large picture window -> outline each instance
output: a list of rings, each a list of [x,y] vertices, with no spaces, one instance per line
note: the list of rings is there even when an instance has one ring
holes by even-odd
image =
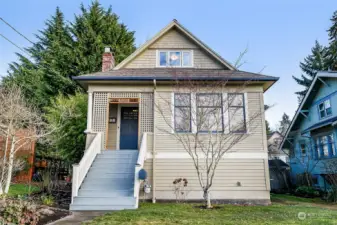
[[[191,95],[189,94],[176,94],[178,93],[174,94],[174,128],[176,132],[191,132]]]
[[[222,94],[197,94],[197,130],[201,132],[222,132],[223,130],[223,124],[222,101]]]
[[[244,94],[242,93],[232,93],[228,94],[228,100],[229,120],[230,118],[229,124],[230,132],[239,133],[245,133],[246,131],[246,126],[245,109]]]

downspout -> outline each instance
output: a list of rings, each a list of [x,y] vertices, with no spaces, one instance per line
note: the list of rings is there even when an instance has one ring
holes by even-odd
[[[152,161],[152,184],[153,188],[152,197],[152,203],[156,203],[156,182],[155,184],[156,169],[155,164],[156,166],[156,159],[155,161],[156,155],[156,107],[156,90],[157,86],[156,83],[156,79],[154,79],[153,82],[154,87],[153,90],[153,138]]]

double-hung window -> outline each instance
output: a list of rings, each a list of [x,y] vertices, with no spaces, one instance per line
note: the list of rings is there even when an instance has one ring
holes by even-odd
[[[229,124],[230,132],[239,133],[245,133],[247,129],[246,128],[245,108],[244,95],[243,93],[229,93],[228,96],[228,103],[229,119]]]
[[[177,132],[191,132],[191,95],[187,93],[179,94],[175,93],[174,96],[174,130]]]
[[[316,156],[318,159],[323,158],[329,158],[335,156],[337,156],[336,151],[335,142],[333,133],[331,133],[326,135],[317,137],[313,140],[315,140],[315,144]]]
[[[223,130],[223,123],[222,94],[213,94],[201,93],[196,95],[197,99],[196,98],[197,108],[197,128],[198,132],[222,132]]]
[[[332,115],[332,111],[331,106],[330,99],[328,99],[322,102],[318,105],[319,114],[321,119],[325,118]]]
[[[173,51],[159,51],[158,54],[158,60],[157,65],[160,67],[192,67],[193,65],[193,55],[191,50],[187,50],[181,51],[171,50]]]

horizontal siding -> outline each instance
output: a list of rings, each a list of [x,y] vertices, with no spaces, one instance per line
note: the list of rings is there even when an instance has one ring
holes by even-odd
[[[260,199],[269,199],[269,193],[266,189],[266,184],[264,168],[265,161],[261,159],[225,159],[220,162],[213,181],[213,185],[211,189],[212,198],[215,199]],[[156,176],[155,180],[156,194],[156,199],[175,199],[173,181],[177,178],[185,178],[188,180],[188,184],[185,190],[188,194],[186,199],[202,199],[202,194],[196,170],[191,159],[156,159]],[[147,171],[149,175],[149,179],[152,185],[152,160],[147,160],[144,167]],[[237,186],[237,182],[241,182],[241,186]],[[151,194],[146,197],[151,199]],[[231,193],[235,193],[235,195],[231,195]]]
[[[198,48],[197,46],[184,35],[174,29],[173,29],[169,31],[153,44],[150,46],[149,47],[149,48],[156,49],[176,49],[174,48],[183,49],[191,49]]]

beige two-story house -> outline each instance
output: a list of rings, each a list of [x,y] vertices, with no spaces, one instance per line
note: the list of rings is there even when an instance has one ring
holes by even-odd
[[[201,140],[194,149],[201,161],[205,162],[204,145],[210,139],[222,140],[227,137],[242,138],[220,157],[210,191],[211,200],[235,202],[250,202],[260,204],[270,204],[270,188],[268,166],[268,154],[264,116],[264,103],[263,96],[266,90],[276,82],[278,78],[239,70],[225,60],[174,19],[172,22],[118,65],[114,63],[113,50],[106,48],[103,54],[102,71],[72,78],[88,91],[87,148],[81,162],[73,167],[73,185],[71,210],[113,210],[137,208],[139,199],[145,198],[154,202],[176,200],[173,181],[178,178],[185,178],[189,181],[185,188],[184,199],[198,201],[203,199],[203,193],[194,161],[185,147],[197,143],[193,141],[188,144],[178,141],[179,137]],[[211,150],[216,152],[220,146],[217,141],[217,146]],[[203,112],[204,125],[199,118]],[[179,88],[181,84],[188,84],[183,88]],[[236,100],[228,103],[230,97]]]

